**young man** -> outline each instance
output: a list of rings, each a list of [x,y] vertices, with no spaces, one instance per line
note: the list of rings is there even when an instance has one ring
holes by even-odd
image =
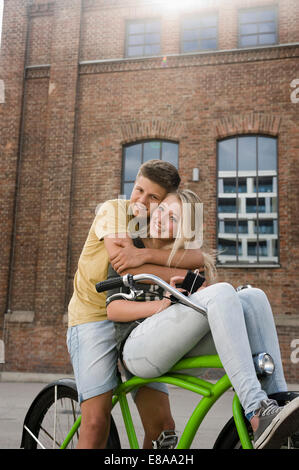
[[[151,210],[162,201],[168,192],[176,191],[180,183],[180,178],[175,167],[168,163],[158,160],[151,160],[141,166],[129,202],[122,199],[107,201],[102,205],[93,222],[78,262],[78,268],[74,280],[74,292],[69,304],[69,325],[67,337],[67,343],[73,366],[78,392],[82,415],[78,448],[105,448],[109,433],[112,393],[118,382],[117,375],[117,355],[114,326],[106,317],[106,293],[98,294],[95,289],[95,284],[106,279],[110,260],[119,273],[127,269],[133,274],[144,272],[155,274],[168,282],[172,276],[185,276],[186,270],[201,266],[203,262],[200,250],[179,250],[172,262],[173,267],[165,267],[169,253],[168,250],[141,250],[135,249],[128,228],[129,224],[139,221],[139,225],[145,226]],[[151,387],[143,387],[138,391],[135,401],[145,430],[144,447],[149,449],[152,440],[156,439],[163,430],[175,428],[171,415],[167,392],[163,384],[152,384]],[[153,402],[155,406],[155,413],[151,413]]]

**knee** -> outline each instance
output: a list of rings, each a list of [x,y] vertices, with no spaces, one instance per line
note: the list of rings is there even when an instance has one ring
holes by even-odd
[[[220,282],[222,283],[215,284],[216,289],[216,293],[217,297],[219,297],[223,299],[223,301],[228,301],[233,298],[236,298],[236,291],[234,287],[230,284],[226,282]]]
[[[85,432],[97,439],[105,439],[108,435],[110,424],[110,415],[96,413],[92,415],[86,416],[82,416],[82,424],[84,428]]]
[[[109,436],[110,422],[110,417],[103,415],[100,416],[94,416],[92,417],[82,416],[78,446],[78,448],[87,449],[99,449],[106,448],[107,441]]]
[[[246,288],[238,292],[239,297],[243,300],[247,302],[249,304],[255,306],[255,305],[264,303],[265,304],[269,302],[267,296],[263,290],[258,288]]]

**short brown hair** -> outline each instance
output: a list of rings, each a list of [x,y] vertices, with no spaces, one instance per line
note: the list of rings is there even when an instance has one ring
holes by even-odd
[[[180,184],[181,179],[179,175],[178,171],[175,166],[168,162],[160,160],[154,159],[143,163],[140,168],[138,172],[137,177],[142,176],[154,182],[162,187],[168,191],[166,192],[172,192],[177,190]]]

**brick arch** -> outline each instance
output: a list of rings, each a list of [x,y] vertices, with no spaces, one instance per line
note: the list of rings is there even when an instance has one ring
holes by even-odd
[[[181,139],[183,132],[184,125],[181,122],[162,119],[154,119],[150,120],[136,120],[130,122],[126,122],[121,125],[122,140],[121,145],[140,140],[151,139],[166,139],[178,141]]]
[[[278,115],[259,113],[247,113],[243,114],[227,116],[222,117],[224,118],[217,119],[214,126],[216,138],[218,139],[239,134],[266,134],[276,136],[278,135],[281,121],[281,119]]]

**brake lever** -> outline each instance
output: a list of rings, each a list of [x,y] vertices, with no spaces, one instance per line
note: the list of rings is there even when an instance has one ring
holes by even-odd
[[[129,294],[121,293],[114,294],[109,297],[109,301],[110,301],[115,298],[119,298],[120,296],[127,300],[134,300],[140,295],[144,293],[144,291],[140,290],[133,289],[135,290],[130,290],[130,292]]]
[[[135,283],[134,280],[133,275],[129,274],[125,275],[126,281],[123,283],[130,289],[130,293],[128,294],[120,292],[121,293],[114,294],[109,297],[109,301],[114,299],[115,298],[120,296],[127,300],[134,300],[140,295],[144,293],[144,292],[145,291],[136,289]]]

